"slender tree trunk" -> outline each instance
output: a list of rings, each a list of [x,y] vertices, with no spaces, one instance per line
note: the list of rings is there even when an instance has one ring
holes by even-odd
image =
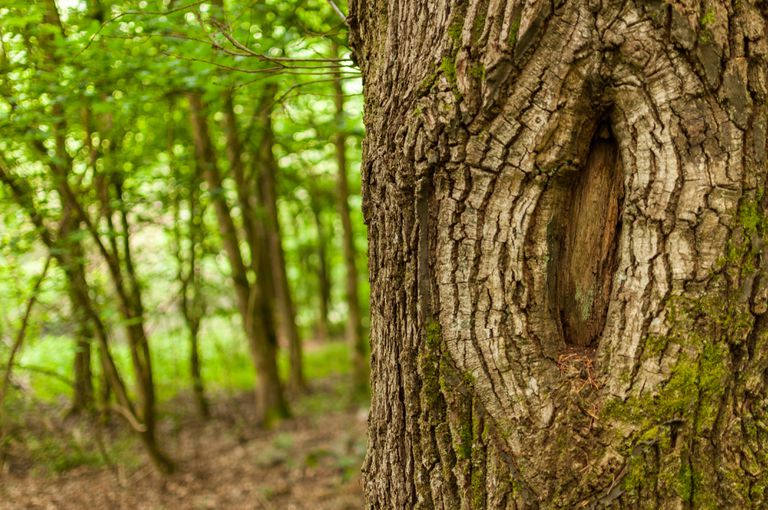
[[[90,330],[87,323],[78,324],[77,341],[74,362],[74,392],[72,404],[70,410],[70,414],[78,414],[82,412],[93,408],[94,402],[93,377],[91,367],[91,353]]]
[[[92,400],[92,381],[90,369],[90,350],[88,324],[83,320],[82,311],[74,307],[76,321],[77,336],[75,340],[77,344],[74,361],[75,391],[71,411],[78,412],[89,406]],[[80,278],[84,276],[83,260],[84,252],[80,241],[77,236],[81,223],[73,213],[73,207],[63,191],[62,184],[58,183],[57,189],[65,218],[62,225],[60,245],[64,251],[61,257],[72,278]],[[55,143],[56,161],[50,166],[59,179],[64,179],[71,166],[71,159],[66,151],[65,144],[66,122],[64,118],[62,105],[54,103],[52,107],[53,118],[59,119],[53,122]],[[54,27],[62,36],[66,35],[56,4],[54,0],[45,0],[44,22]],[[53,68],[58,65],[58,60],[52,48],[52,33],[38,41],[38,48],[30,48],[31,51],[41,50],[47,66]],[[69,281],[70,295],[74,292],[73,287],[79,285],[79,282]],[[69,299],[74,303],[73,296]]]
[[[263,94],[257,111],[258,135],[258,145],[253,165],[259,170],[260,192],[260,201],[265,217],[266,233],[274,292],[278,323],[287,341],[289,352],[290,372],[289,381],[292,388],[302,390],[307,386],[304,378],[302,345],[295,318],[295,310],[287,275],[278,214],[276,185],[277,165],[273,151],[274,137],[272,118],[276,87],[268,86]]]
[[[184,316],[188,326],[190,338],[190,371],[195,399],[199,415],[207,418],[210,414],[209,405],[205,395],[199,346],[201,322],[205,312],[203,282],[198,254],[203,241],[203,218],[204,212],[199,204],[199,180],[196,175],[190,187],[189,206],[190,217],[188,223],[189,245],[188,261],[189,265],[188,274],[182,291]]]
[[[81,225],[73,210],[61,192],[59,196],[64,207],[58,239],[58,250],[57,259],[63,266],[67,280],[67,291],[71,309],[71,315],[75,328],[75,352],[73,366],[74,381],[73,398],[69,413],[74,415],[93,408],[94,403],[93,382],[91,367],[91,341],[93,334],[90,320],[80,306],[77,294],[79,287],[86,286],[85,277],[85,254],[80,237]]]
[[[232,94],[228,92],[224,99],[224,127],[227,143],[227,155],[241,213],[244,235],[250,256],[250,266],[245,265],[239,246],[239,235],[224,195],[217,196],[214,204],[219,222],[232,223],[221,230],[226,236],[236,241],[237,250],[225,243],[225,248],[230,258],[230,262],[236,266],[242,282],[246,282],[248,286],[241,286],[240,307],[246,332],[250,339],[252,352],[257,366],[265,366],[265,375],[268,379],[260,401],[278,403],[277,407],[271,411],[271,404],[260,405],[264,410],[263,419],[269,421],[271,415],[278,417],[288,412],[279,403],[283,398],[276,362],[276,355],[278,347],[274,318],[274,299],[275,295],[264,215],[259,203],[257,185],[245,173],[242,156],[242,150]],[[220,190],[223,182],[216,165],[212,164],[213,173],[205,174],[210,182],[217,182]],[[215,163],[215,155],[211,148],[209,160]],[[275,384],[279,385],[280,398],[278,400]],[[251,283],[248,279],[248,268],[253,276]],[[275,359],[274,364],[266,358]],[[212,147],[209,142],[202,145]],[[247,294],[247,300],[242,300]]]
[[[57,162],[51,165],[53,177],[56,182],[65,210],[72,210],[80,223],[84,224],[107,266],[117,299],[120,313],[126,324],[125,329],[129,341],[131,358],[136,381],[136,391],[139,402],[138,413],[130,410],[129,419],[139,418],[140,423],[134,424],[153,463],[158,470],[166,474],[174,470],[173,464],[160,448],[156,433],[156,403],[150,351],[145,329],[144,314],[140,286],[132,259],[129,222],[123,199],[121,176],[117,174],[97,175],[99,184],[102,215],[110,230],[109,247],[104,244],[96,226],[68,181],[71,163],[65,149],[63,121],[54,128],[56,144]],[[64,117],[59,105],[54,105],[54,112],[57,117]],[[113,211],[112,202],[118,203],[118,211]],[[113,218],[116,214],[120,227],[119,231]],[[118,246],[119,238],[123,246]]]
[[[136,276],[133,270],[129,269],[125,278],[131,285],[133,298],[130,302],[121,301],[119,308],[124,319],[129,324],[126,328],[136,380],[136,388],[143,428],[141,436],[145,446],[155,466],[162,472],[167,474],[173,472],[175,468],[173,464],[160,447],[157,436],[157,419],[155,386],[149,344],[145,329],[144,310]],[[131,268],[128,232],[127,225],[123,224],[123,230],[125,249],[126,265]],[[113,284],[118,288],[124,277],[113,275]]]
[[[114,392],[118,404],[121,408],[121,412],[141,435],[141,426],[135,426],[141,421],[135,410],[135,407],[128,394],[127,388],[120,375],[109,349],[109,342],[108,331],[97,310],[96,305],[90,297],[87,279],[68,274],[69,281],[73,283],[71,289],[73,298],[77,307],[88,320],[99,348],[99,356],[103,381],[102,396],[101,400],[105,411],[109,406],[109,394]],[[59,253],[54,248],[51,253]]]
[[[210,417],[210,408],[206,397],[201,364],[199,341],[199,334],[202,320],[205,315],[205,303],[201,270],[199,260],[205,235],[204,218],[205,207],[201,205],[199,189],[201,182],[199,165],[195,165],[193,170],[184,176],[174,158],[175,132],[175,123],[171,119],[168,124],[167,141],[167,150],[170,160],[170,164],[175,180],[175,190],[173,194],[173,204],[174,222],[173,231],[175,256],[177,264],[177,280],[181,286],[179,290],[181,314],[187,327],[190,344],[189,367],[195,404],[199,415],[204,418]],[[181,213],[183,203],[187,204],[188,219],[185,226]],[[172,97],[169,102],[169,117],[172,117],[175,102]],[[183,249],[186,239],[187,249]]]
[[[244,331],[249,343],[256,368],[257,384],[257,418],[259,422],[268,423],[273,419],[283,417],[289,414],[278,372],[276,359],[277,343],[271,306],[259,284],[266,276],[261,270],[257,273],[253,285],[249,280],[246,266],[243,259],[239,244],[239,237],[224,193],[223,182],[216,163],[216,158],[209,134],[202,101],[199,94],[193,92],[188,95],[192,128],[198,163],[203,168],[203,176],[209,187],[214,208],[221,232],[222,241],[229,260],[238,309],[242,319]],[[258,251],[254,250],[252,245],[252,256],[261,257]],[[260,267],[257,259],[255,267]]]
[[[123,194],[123,175],[117,172],[95,174],[95,182],[102,215],[96,221],[105,220],[109,232],[108,245],[104,244],[97,227],[68,181],[69,171],[58,169],[53,165],[64,203],[75,210],[97,247],[100,254],[107,266],[127,335],[135,379],[138,404],[137,409],[129,413],[130,419],[138,418],[139,422],[134,425],[154,466],[163,474],[170,474],[176,468],[170,458],[162,451],[157,436],[156,398],[151,357],[145,322],[145,311],[142,299],[141,287],[133,261],[128,214]],[[107,137],[111,135],[111,116],[105,116],[101,132]],[[65,154],[63,137],[57,134],[56,139],[60,154]],[[96,149],[91,147],[91,163],[95,168],[95,161],[100,155]],[[106,159],[109,153],[100,156]]]
[[[271,120],[276,88],[275,84],[266,84],[256,111],[261,136],[254,166],[259,169],[259,192],[255,194],[244,174],[242,160],[242,145],[239,139],[232,92],[228,91],[224,98],[224,123],[227,139],[227,153],[236,183],[246,236],[251,249],[252,266],[256,274],[263,274],[259,285],[264,293],[265,307],[275,310],[279,327],[289,346],[290,371],[289,382],[294,389],[300,390],[305,387],[303,370],[301,341],[296,324],[294,308],[288,284],[278,222],[274,181],[277,166],[272,151],[274,143]],[[226,26],[225,6],[223,0],[214,0],[214,15]],[[259,204],[250,204],[254,198],[260,198]],[[266,245],[266,254],[257,254]],[[258,242],[263,237],[265,244]]]
[[[179,258],[182,301],[182,312],[189,334],[190,348],[189,367],[196,407],[200,416],[206,418],[210,416],[210,408],[205,394],[199,345],[201,322],[204,315],[202,280],[197,254],[201,241],[199,230],[202,229],[202,216],[197,212],[199,196],[193,191],[190,195],[190,215],[188,229],[189,251],[186,261],[188,265],[188,271],[186,275],[181,275],[184,271],[181,266],[184,262],[179,252]],[[198,188],[199,183],[193,182],[194,189]]]
[[[354,232],[351,219],[349,204],[349,189],[347,173],[347,165],[346,147],[347,137],[344,126],[345,118],[344,104],[345,98],[341,75],[339,69],[334,69],[333,85],[334,93],[336,132],[334,141],[338,172],[338,182],[337,199],[343,234],[342,242],[344,263],[346,272],[346,295],[348,307],[347,340],[349,346],[353,388],[354,393],[365,393],[368,389],[369,367],[367,359],[366,341],[363,330],[358,285],[359,281],[356,258],[356,250],[354,244]],[[334,59],[339,57],[339,49],[337,44],[333,41],[331,54]]]
[[[79,236],[81,229],[81,224],[63,188],[59,186],[59,197],[63,206],[63,215],[62,226],[58,242],[59,253],[58,258],[62,264],[68,277],[67,285],[70,303],[75,326],[75,340],[76,345],[73,368],[75,385],[72,404],[70,410],[70,414],[77,414],[93,406],[93,384],[91,368],[91,343],[92,332],[90,321],[78,303],[77,288],[88,285],[85,281],[85,253]],[[54,171],[63,177],[68,171],[63,165]],[[64,147],[58,149],[57,153],[61,155]],[[63,135],[56,135],[60,139],[63,145]],[[65,157],[59,156],[59,161],[66,161]]]
[[[768,414],[768,308],[766,159],[768,46],[765,5],[749,2],[680,2],[642,1],[564,2],[356,0],[349,5],[352,40],[365,80],[367,140],[364,146],[363,208],[369,231],[373,359],[369,449],[363,470],[369,508],[766,508],[768,460],[763,454]]]
[[[144,325],[144,313],[139,286],[131,255],[130,236],[126,210],[122,198],[121,174],[97,175],[95,184],[100,192],[103,215],[110,230],[110,250],[104,245],[97,229],[75,191],[68,182],[73,162],[66,149],[66,138],[67,124],[63,105],[55,101],[51,107],[53,134],[56,157],[49,165],[65,212],[70,210],[79,224],[84,224],[108,267],[118,300],[120,312],[127,324],[126,328],[135,376],[140,412],[136,413],[133,409],[124,409],[130,421],[135,419],[137,414],[142,422],[134,424],[155,467],[163,473],[170,473],[174,467],[171,461],[160,449],[156,435],[155,397],[150,353]],[[62,37],[67,37],[54,0],[45,0],[44,22],[53,26]],[[51,71],[55,72],[59,62],[53,47],[53,33],[39,41],[39,47]],[[122,258],[117,243],[118,232],[113,221],[112,198],[119,204],[117,214],[122,232]],[[42,145],[39,149],[44,155],[48,150]],[[91,157],[95,158],[97,154],[91,147]],[[103,354],[107,353],[105,336]],[[129,403],[128,397],[124,395],[125,405]],[[107,118],[105,124],[110,125],[111,121]]]
[[[180,232],[177,244],[177,260],[179,267],[177,279],[181,282],[181,306],[182,314],[188,330],[190,351],[189,358],[189,368],[194,398],[198,413],[201,417],[206,418],[210,416],[210,411],[202,375],[202,366],[200,354],[199,335],[204,311],[202,281],[197,252],[201,242],[201,237],[199,231],[202,227],[202,218],[197,209],[199,198],[193,190],[198,188],[199,183],[193,181],[190,191],[189,201],[188,242],[189,246],[188,253],[185,258],[181,252],[182,243]],[[176,229],[180,228],[181,219],[178,215]]]
[[[206,418],[210,416],[210,408],[205,393],[205,389],[202,374],[202,368],[200,356],[199,337],[200,321],[194,321],[189,324],[190,348],[190,374],[193,388],[193,392],[198,413],[201,417]]]
[[[93,408],[94,402],[93,376],[91,366],[91,341],[93,333],[89,320],[79,305],[76,292],[72,287],[76,284],[70,283],[68,291],[71,309],[76,323],[76,347],[74,359],[74,390],[73,399],[70,410],[70,414],[77,414]],[[84,278],[84,273],[78,270],[73,276],[78,279]]]
[[[119,406],[118,410],[138,433],[143,440],[147,437],[146,430],[137,414],[109,350],[107,330],[90,295],[87,281],[84,272],[75,272],[69,244],[71,239],[61,236],[68,228],[69,218],[65,215],[60,230],[56,235],[47,228],[33,200],[33,191],[22,181],[15,177],[0,163],[0,179],[10,190],[12,195],[21,208],[25,210],[38,231],[41,239],[60,266],[64,269],[71,293],[70,295],[76,303],[76,308],[84,313],[92,326],[98,343],[103,377],[106,383],[102,393],[106,396],[102,399],[105,409],[108,404],[109,389],[113,390]],[[156,451],[156,444],[154,444],[155,452],[149,451],[153,461]]]
[[[329,334],[329,328],[328,315],[330,303],[330,280],[328,271],[327,254],[327,239],[325,227],[323,223],[319,205],[316,201],[315,197],[317,190],[313,188],[311,198],[312,202],[311,207],[317,234],[317,248],[318,265],[317,270],[319,293],[319,299],[318,316],[316,330],[317,340],[324,343],[328,340]]]

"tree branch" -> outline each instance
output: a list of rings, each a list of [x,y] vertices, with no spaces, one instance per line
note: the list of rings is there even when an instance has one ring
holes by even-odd
[[[348,25],[347,21],[347,17],[335,3],[334,0],[328,0],[329,3],[336,14],[342,19],[346,26],[347,25]]]
[[[16,356],[20,349],[25,338],[33,308],[37,301],[40,288],[47,274],[52,258],[50,253],[47,258],[43,269],[36,280],[32,290],[32,294],[29,299],[22,320],[20,328],[17,334],[9,356],[3,379],[3,383],[0,387],[0,412],[2,412],[2,405],[9,385]]]

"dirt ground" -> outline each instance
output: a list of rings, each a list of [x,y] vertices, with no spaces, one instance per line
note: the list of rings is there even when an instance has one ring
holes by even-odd
[[[359,472],[364,454],[366,411],[364,407],[339,405],[331,382],[314,390],[314,394],[295,403],[295,417],[279,424],[269,431],[258,431],[248,425],[249,396],[218,398],[210,421],[202,421],[189,412],[189,403],[179,405],[178,414],[166,413],[162,423],[161,435],[166,438],[166,448],[179,465],[178,472],[163,480],[147,465],[140,451],[134,451],[134,465],[124,459],[113,459],[110,466],[94,467],[80,466],[56,474],[11,455],[0,472],[0,509],[281,509],[343,510],[363,508]]]

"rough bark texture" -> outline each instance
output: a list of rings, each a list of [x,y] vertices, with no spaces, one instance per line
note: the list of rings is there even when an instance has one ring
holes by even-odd
[[[766,442],[768,289],[764,235],[766,226],[766,5],[760,2],[665,1],[357,0],[350,4],[351,41],[365,78],[367,139],[364,148],[364,212],[369,231],[373,402],[370,417],[370,447],[363,471],[370,508],[756,508],[768,506]]]

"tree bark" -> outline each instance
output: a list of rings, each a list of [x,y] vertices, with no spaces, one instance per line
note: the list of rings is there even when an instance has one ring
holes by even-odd
[[[347,136],[344,125],[345,119],[345,97],[340,69],[334,67],[333,74],[336,131],[334,142],[338,176],[337,204],[342,225],[342,238],[344,265],[346,272],[346,296],[348,308],[347,328],[346,332],[350,355],[353,393],[367,393],[369,378],[366,341],[363,330],[358,285],[359,280],[354,242],[354,236],[349,205],[348,165],[346,151]],[[332,42],[331,58],[338,58],[339,54],[338,44]]]
[[[764,456],[768,395],[768,309],[766,157],[768,47],[765,5],[755,2],[571,1],[425,0],[353,1],[350,6],[351,41],[364,76],[367,139],[364,145],[363,208],[368,229],[371,291],[372,401],[364,482],[369,508],[762,508],[768,505],[768,459]]]

